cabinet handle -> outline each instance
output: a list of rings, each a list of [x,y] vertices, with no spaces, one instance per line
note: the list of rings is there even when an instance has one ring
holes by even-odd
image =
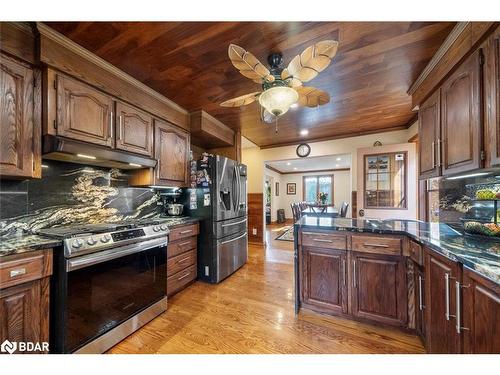
[[[177,263],[182,263],[190,259],[192,257],[188,256],[184,258],[177,261]]]
[[[188,245],[192,242],[188,241],[187,242],[179,243],[178,246],[181,247]]]
[[[192,232],[191,228],[190,230],[185,230],[178,233],[183,234],[191,233]]]
[[[117,139],[121,139],[122,127],[122,115],[120,115],[119,118],[119,126],[117,134]]]
[[[343,258],[342,262],[343,274],[343,284],[345,287],[346,283],[346,278],[347,280],[346,273],[346,262]]]
[[[332,240],[320,239],[315,239],[317,238],[313,239],[313,241],[318,242],[332,243]]]
[[[354,259],[353,264],[353,287],[356,288],[356,262]]]
[[[450,278],[448,273],[445,273],[445,277],[444,275],[445,281],[445,317],[448,322],[450,319],[450,306],[449,287],[449,278]]]
[[[15,269],[10,271],[10,277],[12,278],[26,274],[26,270],[25,268],[21,268],[19,269]]]
[[[331,234],[324,233],[308,232],[302,232],[302,234],[308,235],[323,236],[328,236]]]
[[[383,248],[388,248],[389,246],[384,244],[368,243],[364,243],[364,246],[378,247]]]
[[[191,275],[189,274],[191,273],[188,273],[182,276],[177,279],[179,281]]]
[[[441,165],[441,144],[443,141],[439,138],[438,137],[437,144],[437,149],[438,147],[437,154],[437,166],[440,167]]]
[[[113,138],[113,111],[111,111],[110,114],[110,138]]]
[[[419,310],[422,311],[424,307],[423,304],[423,300],[422,283],[422,278],[419,274],[418,278],[419,296]]]
[[[459,282],[457,281],[455,282],[456,298],[456,330],[457,334],[460,334],[462,330],[469,330],[469,328],[461,327],[461,303],[460,288],[462,287],[466,288],[470,286],[461,286]]]
[[[435,149],[435,143],[433,140],[432,145],[431,151],[432,159],[433,168],[436,167]]]

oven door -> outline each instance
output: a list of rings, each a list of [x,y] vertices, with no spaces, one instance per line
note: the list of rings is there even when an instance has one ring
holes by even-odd
[[[166,250],[167,238],[160,238],[124,246],[110,250],[66,260],[67,284],[67,296],[65,306],[64,352],[68,353],[76,350],[104,334],[141,311],[164,298],[166,294]]]

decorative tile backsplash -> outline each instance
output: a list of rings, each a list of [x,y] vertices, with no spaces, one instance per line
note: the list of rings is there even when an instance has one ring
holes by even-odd
[[[88,223],[94,223],[113,222],[147,217],[157,215],[162,211],[161,198],[156,192],[149,188],[133,188],[128,186],[127,175],[119,170],[85,166],[77,164],[44,160],[43,177],[39,179],[21,181],[7,180],[0,180],[0,235],[11,233],[17,230],[34,230],[59,225],[74,225]]]

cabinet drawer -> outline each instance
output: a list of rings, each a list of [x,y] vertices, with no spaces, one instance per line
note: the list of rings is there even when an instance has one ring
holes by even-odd
[[[197,238],[198,237],[194,236],[179,241],[173,242],[169,242],[167,248],[167,258],[170,258],[196,248],[197,246]]]
[[[343,234],[326,233],[316,232],[302,231],[302,246],[310,246],[343,250],[346,250],[347,246],[347,236]]]
[[[39,279],[45,276],[46,270],[44,270],[45,258],[43,254],[39,254],[34,256],[24,257],[20,259],[8,260],[0,264],[0,287],[1,289],[9,287],[33,280]]]
[[[168,259],[167,264],[167,275],[172,275],[192,265],[196,265],[197,255],[197,251],[198,250],[194,249],[187,252]]]
[[[169,235],[169,239],[170,241],[174,241],[182,239],[189,237],[198,235],[199,231],[199,227],[197,222],[194,224],[188,225],[171,229]]]
[[[409,246],[410,258],[418,264],[418,265],[423,266],[423,253],[422,248],[420,244],[414,241],[409,241]]]
[[[352,251],[379,254],[400,255],[402,247],[402,239],[400,238],[379,236],[370,236],[352,235]]]
[[[196,267],[197,266],[193,265],[167,278],[167,295],[170,295],[178,291],[194,280],[196,279],[197,273]]]

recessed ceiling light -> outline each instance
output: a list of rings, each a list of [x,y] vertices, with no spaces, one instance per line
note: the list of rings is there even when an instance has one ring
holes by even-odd
[[[339,166],[339,164],[336,164],[335,167],[338,168]]]
[[[295,167],[292,169],[296,170],[299,168]]]
[[[291,108],[297,108],[298,106],[298,104],[297,103],[293,103],[290,107]]]
[[[337,157],[336,160],[339,161],[342,159],[339,157]]]
[[[300,135],[304,136],[309,134],[309,131],[306,129],[304,129],[300,131]]]
[[[290,165],[292,164],[289,162],[287,162],[288,167]]]

